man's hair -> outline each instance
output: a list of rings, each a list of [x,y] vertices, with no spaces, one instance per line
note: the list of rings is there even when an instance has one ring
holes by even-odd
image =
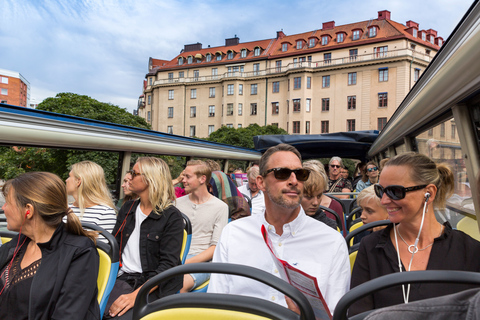
[[[252,167],[248,170],[247,174],[247,178],[250,179],[254,179],[260,174],[259,171],[259,167],[254,166],[256,167]]]
[[[301,163],[302,159],[301,155],[298,150],[294,147],[290,145],[286,144],[279,144],[277,145],[269,148],[262,156],[260,160],[259,169],[261,175],[265,174],[265,171],[267,171],[267,164],[269,159],[274,153],[282,151],[290,152],[294,153],[299,159]]]
[[[343,162],[341,158],[337,156],[335,156],[331,158],[329,162],[329,166],[333,161],[338,161],[341,168],[342,167],[343,169],[344,165],[343,167]]]
[[[324,192],[328,185],[328,179],[326,175],[318,165],[314,163],[307,161],[303,163],[303,168],[310,170],[310,174],[308,179],[304,183],[303,190],[304,196],[313,197],[315,193],[318,193],[319,191]]]
[[[219,163],[211,159],[206,159],[205,162],[209,168],[210,168],[211,172],[216,171],[221,171],[221,167],[220,167]]]
[[[208,184],[211,178],[211,170],[205,161],[199,160],[191,160],[189,161],[188,161],[186,166],[194,166],[194,173],[196,174],[197,178],[199,178],[204,175],[206,176],[206,182],[204,183]]]

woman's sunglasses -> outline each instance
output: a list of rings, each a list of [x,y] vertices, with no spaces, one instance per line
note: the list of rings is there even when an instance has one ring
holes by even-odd
[[[286,180],[290,177],[292,172],[295,173],[296,179],[299,181],[303,182],[307,180],[309,176],[310,172],[308,169],[301,168],[299,169],[294,169],[294,170],[287,168],[274,168],[266,171],[263,175],[265,177],[268,173],[272,172],[274,173],[274,177],[278,180]]]
[[[382,185],[376,184],[374,186],[375,193],[380,199],[382,198],[384,193],[391,199],[394,200],[400,200],[405,198],[407,192],[412,191],[419,190],[424,188],[428,185],[421,185],[410,187],[406,187],[408,188],[398,185],[392,185],[385,187],[380,186]]]
[[[376,171],[379,169],[376,167],[372,167],[374,168],[368,168],[367,171],[369,172]]]
[[[143,175],[143,173],[136,173],[135,170],[131,169],[133,170],[131,170],[126,173],[130,173],[132,175],[132,179],[133,179],[137,176],[139,175]]]

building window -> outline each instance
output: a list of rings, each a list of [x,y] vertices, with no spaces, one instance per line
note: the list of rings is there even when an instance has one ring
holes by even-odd
[[[239,123],[238,126],[238,128],[242,128],[242,124]]]
[[[355,119],[348,119],[347,122],[347,131],[355,131]]]
[[[191,56],[190,55],[187,59],[187,63],[190,64],[192,64],[193,60],[193,57]]]
[[[300,121],[293,121],[293,132],[291,133],[300,133]]]
[[[255,63],[254,65],[253,63],[253,71],[254,71],[253,75],[259,75],[260,65],[259,63]]]
[[[356,96],[348,96],[347,99],[347,109],[350,110],[355,110],[356,108]]]
[[[279,91],[279,82],[277,81],[275,82],[273,82],[272,85],[272,92],[274,93],[278,93]]]
[[[196,89],[191,89],[191,99],[196,99]]]
[[[421,32],[421,39],[424,41],[426,41],[426,33],[425,32]]]
[[[239,84],[238,87],[238,93],[239,95],[243,95],[243,84]]]
[[[349,52],[350,61],[355,61],[357,58],[358,53],[358,49],[350,49]]]
[[[431,129],[429,129],[428,132],[428,136],[433,136],[433,128]]]
[[[209,125],[208,128],[208,135],[212,134],[214,131],[214,125]]]
[[[321,131],[322,135],[324,133],[329,133],[329,121],[321,121]]]
[[[217,61],[221,61],[222,59],[222,55],[223,54],[220,53],[216,54],[216,59]]]
[[[168,93],[168,98],[169,100],[173,100],[174,98],[174,90],[169,90]]]
[[[417,29],[413,28],[412,31],[412,35],[415,37],[417,37],[418,33],[417,34]]]
[[[456,138],[456,125],[457,124],[453,123],[451,125],[451,138],[454,139]]]
[[[259,56],[260,54],[260,47],[256,47],[254,50],[254,56]]]
[[[179,57],[178,59],[178,63],[179,65],[183,65],[184,62],[184,58],[183,57]]]
[[[388,68],[383,68],[379,69],[379,82],[384,82],[388,81]]]
[[[292,100],[293,102],[293,112],[300,112],[301,106],[301,100],[299,99],[294,99]]]
[[[302,40],[298,40],[296,43],[296,49],[302,49],[303,42]]]
[[[233,124],[226,124],[226,127],[229,128],[233,128]]]
[[[379,104],[378,106],[381,107],[387,107],[388,105],[388,93],[384,92],[385,93],[380,93],[378,94]]]
[[[257,104],[255,103],[251,103],[251,106],[250,115],[257,115]]]
[[[387,57],[388,47],[389,46],[381,46],[383,47],[378,47],[374,48],[374,53],[376,53],[376,57],[378,58]]]
[[[246,49],[242,49],[241,52],[241,58],[245,58],[247,55],[247,50]]]
[[[294,89],[300,89],[301,87],[301,77],[295,77],[294,80]]]
[[[355,72],[351,73],[348,73],[348,85],[356,85],[357,81],[357,73]]]
[[[288,49],[288,44],[287,43],[283,43],[282,46],[282,52],[286,52]]]
[[[445,137],[445,123],[441,123],[440,126],[440,137]]]
[[[148,98],[148,105],[151,105],[151,95],[149,95]]]
[[[438,46],[442,46],[443,42],[442,39],[438,39]]]
[[[227,95],[233,95],[234,93],[234,84],[228,84],[227,87]]]
[[[218,69],[216,68],[212,68],[212,76],[214,76],[218,75]]]
[[[233,103],[229,103],[228,105],[227,103],[227,116],[229,116],[233,115]]]
[[[258,86],[257,84],[251,84],[251,95],[255,95],[257,94],[257,90]]]
[[[238,114],[240,117],[243,113],[243,105],[244,104],[240,103],[238,105]]]
[[[192,118],[196,117],[196,108],[197,107],[193,106],[191,107],[190,108],[190,117]]]
[[[199,75],[199,70],[195,70],[193,71],[194,75],[194,81],[198,81]]]
[[[329,103],[330,99],[328,98],[322,98],[322,111],[329,111]]]
[[[215,115],[215,105],[210,105],[209,108],[209,117],[214,117]]]
[[[271,125],[278,128],[278,123],[271,123]]]
[[[311,38],[310,40],[309,38],[309,46],[310,48],[315,46],[315,38]]]
[[[322,76],[322,86],[323,88],[327,88],[330,87],[330,77],[329,75],[327,76]]]
[[[289,113],[289,100],[286,100],[286,107],[287,111],[286,109],[288,115]]]
[[[354,30],[353,33],[353,38],[351,39],[356,40],[360,39],[360,31],[358,30]]]
[[[149,80],[149,85],[151,86],[153,82],[153,77],[150,77]],[[8,82],[8,78],[2,78],[2,82],[3,84],[3,79],[7,79]]]
[[[151,111],[148,111],[147,114],[147,121],[150,122],[151,122]]]
[[[173,126],[167,126],[167,133],[169,134],[173,134]]]
[[[426,49],[425,51],[426,55],[430,55],[431,51],[432,50]]]
[[[227,59],[229,60],[233,59],[234,54],[233,51],[229,51],[227,54]]]
[[[387,122],[387,118],[386,117],[382,117],[377,119],[377,127],[379,131],[382,131],[384,128]]]
[[[328,36],[322,36],[322,45],[327,45],[328,43]]]
[[[215,87],[210,87],[209,90],[209,98],[215,98]]]
[[[192,137],[196,136],[196,127],[194,126],[190,126],[190,137]]]
[[[279,102],[272,102],[272,114],[274,115],[278,115],[279,113]]]
[[[293,62],[295,69],[297,67],[298,63],[298,59],[297,58],[293,58]]]
[[[168,118],[173,118],[174,114],[174,108],[172,107],[168,107]]]
[[[311,104],[311,100],[312,99],[308,98],[306,100],[306,112],[310,112]]]
[[[281,60],[277,60],[275,63],[275,69],[276,67],[275,71],[277,72],[281,72],[282,61]]]
[[[370,27],[369,30],[369,37],[375,37],[377,33],[377,31],[376,27]]]
[[[331,53],[325,53],[324,56],[324,63],[327,64],[331,63]]]
[[[307,77],[307,89],[311,89],[311,77]]]
[[[420,76],[420,69],[416,68],[415,67],[414,74],[414,80],[415,82],[418,81],[418,80]]]
[[[168,78],[169,80],[173,80],[173,76],[174,76],[173,72],[169,72],[171,73],[168,73]]]
[[[341,33],[337,34],[337,43],[342,43],[344,40],[344,33]]]
[[[211,54],[207,53],[209,54],[206,54],[206,62],[211,62]]]
[[[310,121],[306,121],[305,126],[305,134],[310,134]]]
[[[1,94],[4,95],[8,95],[8,89],[2,88],[1,90]]]
[[[178,77],[180,78],[184,78],[184,71],[180,71],[182,72],[179,72]]]

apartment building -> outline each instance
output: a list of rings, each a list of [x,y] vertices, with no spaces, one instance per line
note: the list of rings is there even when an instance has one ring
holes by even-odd
[[[13,71],[8,70],[0,69],[0,102],[12,105],[26,107],[29,105],[30,95],[30,84],[20,73]]]
[[[444,40],[432,29],[422,30],[417,22],[407,21],[405,25],[391,20],[389,10],[378,11],[378,18],[339,26],[333,21],[323,23],[321,29],[288,36],[282,31],[278,31],[275,38],[242,43],[238,37],[226,39],[224,46],[203,48],[201,43],[186,45],[179,55],[170,60],[149,59],[149,67],[137,113],[149,122],[154,130],[186,136],[206,137],[221,126],[240,128],[255,123],[262,125],[275,125],[284,129],[290,134],[314,134],[373,129],[382,130],[388,120],[442,45]]]

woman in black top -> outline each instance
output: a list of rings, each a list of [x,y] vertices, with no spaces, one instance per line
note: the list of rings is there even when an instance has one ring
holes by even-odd
[[[442,225],[435,218],[434,207],[443,208],[447,198],[453,191],[454,186],[453,173],[447,166],[434,163],[428,156],[412,153],[404,153],[389,160],[383,170],[378,184],[374,186],[376,194],[381,200],[382,205],[386,207],[390,220],[395,224],[362,239],[352,273],[351,288],[355,287],[374,278],[391,273],[418,270],[451,270],[480,271],[480,243],[462,232],[453,230],[448,222]],[[353,304],[348,314],[352,315],[376,308],[453,293],[471,288],[467,285],[419,284],[394,287],[380,291]]]
[[[65,183],[56,175],[45,172],[32,172],[23,174],[12,180],[7,181],[2,190],[6,201],[2,208],[7,219],[7,229],[20,232],[12,240],[0,247],[0,319],[100,319],[100,313],[97,301],[97,279],[99,264],[99,259],[95,244],[95,233],[84,231],[78,219],[68,206]],[[67,215],[66,224],[61,221]]]

